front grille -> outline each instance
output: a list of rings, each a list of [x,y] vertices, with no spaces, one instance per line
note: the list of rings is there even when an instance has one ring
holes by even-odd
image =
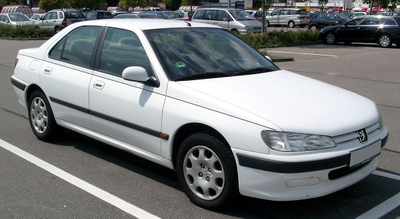
[[[354,130],[353,132],[348,133],[337,136],[334,136],[333,139],[337,145],[344,144],[357,140],[358,142],[358,138],[359,136],[356,131],[358,130]],[[380,132],[380,127],[379,122],[377,122],[365,128],[367,135],[372,137],[378,135]]]

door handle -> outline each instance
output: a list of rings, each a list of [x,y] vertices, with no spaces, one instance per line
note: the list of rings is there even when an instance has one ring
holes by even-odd
[[[101,81],[97,81],[93,84],[93,88],[101,90],[104,88],[105,83]]]
[[[52,70],[52,68],[50,67],[45,67],[43,73],[45,74],[49,74],[47,75],[51,74]]]

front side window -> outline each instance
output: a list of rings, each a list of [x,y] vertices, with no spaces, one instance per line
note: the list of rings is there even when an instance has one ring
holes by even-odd
[[[50,12],[46,14],[43,19],[46,20],[57,19],[57,12]]]
[[[93,51],[94,45],[100,30],[100,27],[90,26],[83,27],[79,27],[72,31],[55,45],[49,53],[49,57],[55,59],[70,62],[70,63],[86,67],[89,67]]]
[[[347,25],[359,25],[366,19],[363,17],[359,17],[361,18],[355,18],[350,21],[345,24]]]
[[[181,80],[190,80],[217,77],[226,77],[249,74],[262,73],[279,70],[278,68],[250,46],[232,34],[226,31],[214,28],[189,28],[185,29],[179,28],[174,29],[160,30],[149,30],[145,32],[162,65],[169,79],[174,81]]]
[[[152,73],[150,62],[140,41],[137,35],[130,31],[119,29],[113,28],[109,28],[107,32],[101,53],[100,64],[99,69],[104,72],[119,76],[121,76],[124,69],[131,66],[136,66],[143,67],[148,73]]]
[[[224,19],[228,20],[232,20],[229,15],[226,11],[218,11],[217,18],[217,20],[223,21]]]
[[[281,10],[277,10],[275,11],[274,11],[270,14],[274,16],[276,15],[279,15],[280,11]]]

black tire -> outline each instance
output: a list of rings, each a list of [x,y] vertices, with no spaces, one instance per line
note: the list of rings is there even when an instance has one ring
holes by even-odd
[[[57,27],[59,26],[55,27],[55,33],[57,33],[61,31],[62,30],[61,27]]]
[[[235,29],[233,29],[232,28],[231,33],[233,33],[233,34],[238,36],[239,35],[239,31]]]
[[[50,141],[55,139],[59,136],[63,129],[58,126],[54,118],[52,110],[48,101],[46,97],[42,92],[38,91],[34,91],[31,95],[29,99],[28,112],[30,125],[33,132],[37,138],[43,141]]]
[[[391,47],[392,43],[392,41],[391,37],[387,34],[383,34],[379,37],[378,41],[379,45],[384,48],[386,48]]]
[[[289,29],[290,28],[294,28],[295,27],[295,23],[293,21],[289,21],[288,24]]]
[[[271,26],[270,25],[268,20],[265,21],[267,27]]]
[[[207,209],[213,209],[227,207],[230,202],[234,201],[238,194],[238,181],[236,163],[232,152],[229,147],[219,140],[211,135],[206,133],[196,133],[186,138],[181,145],[177,155],[176,164],[178,177],[184,191],[192,203]]]
[[[332,32],[328,32],[325,37],[325,43],[329,44],[330,45],[336,44],[336,35]]]

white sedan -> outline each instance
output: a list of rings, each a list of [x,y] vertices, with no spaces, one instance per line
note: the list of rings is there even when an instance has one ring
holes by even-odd
[[[347,187],[365,178],[377,167],[378,157],[387,140],[388,130],[383,124],[376,106],[373,102],[359,95],[328,84],[280,69],[259,53],[234,35],[217,27],[205,24],[166,20],[120,20],[116,19],[81,22],[69,26],[37,48],[19,50],[11,82],[21,104],[28,110],[31,128],[39,140],[50,141],[62,134],[63,128],[70,129],[175,170],[184,191],[193,203],[206,208],[219,208],[231,202],[240,194],[246,196],[270,200],[298,200],[323,196]]]

